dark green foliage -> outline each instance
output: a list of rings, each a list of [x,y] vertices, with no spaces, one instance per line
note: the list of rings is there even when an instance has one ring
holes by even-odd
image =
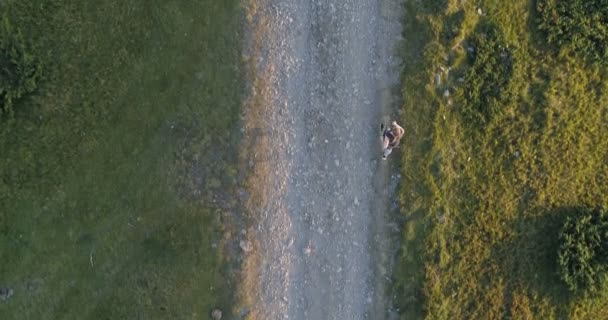
[[[560,234],[560,240],[561,244],[559,249],[558,258],[562,278],[566,283],[571,291],[587,290],[594,291],[599,287],[602,275],[604,274],[608,266],[608,216],[604,210],[599,210],[579,209],[575,216],[567,219],[562,228]]]
[[[21,32],[12,28],[7,18],[3,17],[0,22],[0,115],[13,113],[13,104],[19,99],[35,90],[41,71],[40,65],[36,59],[28,52]]]
[[[458,37],[462,31],[462,25],[465,18],[465,14],[464,10],[460,10],[451,14],[445,18],[443,29],[443,37],[448,43]]]
[[[442,9],[443,8],[445,8],[448,2],[447,0],[429,0],[427,1],[422,1],[420,4],[422,11],[425,12],[431,13],[432,12],[436,12]]]
[[[484,125],[496,115],[501,114],[504,103],[508,101],[511,94],[508,88],[513,72],[513,59],[502,34],[493,24],[484,22],[468,40],[468,58],[470,66],[465,73],[465,84],[463,91],[465,102],[461,109],[465,121]]]
[[[566,1],[546,0],[537,0],[537,10],[539,14],[539,29],[545,33],[549,43],[555,44],[559,47],[570,47],[593,61],[598,61],[604,63],[608,62],[608,0],[570,0]]]

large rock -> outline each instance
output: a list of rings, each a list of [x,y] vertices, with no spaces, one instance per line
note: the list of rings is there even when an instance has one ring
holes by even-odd
[[[246,240],[241,240],[239,244],[240,248],[246,253],[248,253],[252,251],[253,249],[253,245],[250,241]]]
[[[218,308],[216,308],[211,311],[211,318],[214,320],[221,320],[222,318],[222,311]]]
[[[13,289],[5,287],[0,287],[0,301],[5,301],[11,298],[14,293]]]

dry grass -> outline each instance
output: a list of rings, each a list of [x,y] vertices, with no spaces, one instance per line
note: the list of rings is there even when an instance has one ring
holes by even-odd
[[[257,64],[262,54],[262,49],[268,29],[265,16],[257,9],[264,5],[258,0],[248,0],[244,4],[248,31],[250,30],[246,37],[246,52],[244,56],[247,72],[246,77],[249,81],[248,95],[244,104],[245,118],[243,122],[245,131],[240,162],[247,172],[247,176],[244,186],[249,191],[249,197],[245,206],[251,226],[256,225],[259,218],[258,214],[267,204],[268,199],[267,186],[271,185],[269,180],[272,176],[273,169],[265,158],[271,151],[272,145],[266,129],[267,114],[269,110],[270,95],[268,81],[272,69],[269,65],[261,70]],[[238,290],[238,307],[248,310],[247,319],[261,319],[257,296],[262,291],[260,280],[260,266],[262,262],[261,246],[254,230],[252,229],[246,234],[254,249],[243,260],[240,284]]]

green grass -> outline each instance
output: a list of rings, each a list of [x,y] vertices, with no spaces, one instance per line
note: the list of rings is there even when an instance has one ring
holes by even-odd
[[[572,48],[550,46],[537,28],[535,1],[481,1],[482,15],[478,14],[476,4],[458,1],[406,2],[405,35],[407,46],[402,49],[405,65],[403,76],[404,120],[408,137],[403,158],[404,179],[401,194],[402,212],[408,216],[394,290],[404,319],[599,319],[608,314],[608,289],[596,295],[572,295],[558,275],[557,253],[559,229],[569,208],[581,206],[608,206],[608,91],[607,70],[601,63],[590,64]],[[482,66],[475,66],[468,48],[476,40],[489,38],[482,24],[495,26],[514,64],[507,81],[500,81],[500,94],[494,94],[496,83],[485,80],[498,78]],[[484,121],[470,120],[470,112],[487,106],[476,102],[489,99],[483,95],[472,101],[466,91],[492,95],[491,117],[482,116]],[[497,53],[484,56],[495,64]],[[436,74],[441,72],[441,83],[436,83]],[[451,94],[447,98],[442,95],[447,88]],[[451,67],[448,75],[440,69]]]
[[[30,44],[31,53],[41,61],[43,72],[37,92],[14,105],[14,118],[0,121],[0,285],[14,288],[15,294],[10,300],[0,303],[0,314],[6,319],[205,319],[213,306],[220,306],[227,312],[232,298],[229,275],[225,274],[222,252],[211,245],[222,247],[221,213],[236,206],[230,196],[236,172],[239,109],[241,96],[239,38],[239,9],[237,1],[191,0],[156,1],[41,1],[3,1],[0,9]]]

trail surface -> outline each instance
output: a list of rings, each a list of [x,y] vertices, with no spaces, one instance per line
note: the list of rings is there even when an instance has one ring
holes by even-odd
[[[389,316],[385,288],[390,265],[391,229],[387,203],[396,182],[389,177],[388,163],[380,160],[379,123],[394,107],[391,90],[398,82],[398,63],[392,55],[400,34],[400,8],[394,0],[251,0],[246,2],[249,33],[247,57],[251,63],[250,95],[245,117],[248,163],[253,173],[249,180],[250,198],[247,206],[254,220],[254,226],[248,235],[255,247],[246,267],[251,318],[259,319],[384,319]]]

